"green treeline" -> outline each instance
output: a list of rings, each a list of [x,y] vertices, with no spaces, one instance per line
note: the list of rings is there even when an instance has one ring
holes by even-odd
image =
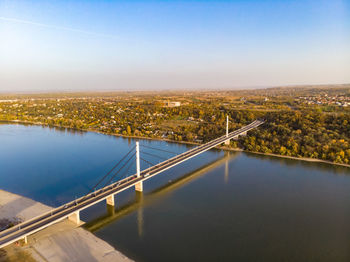
[[[295,111],[291,112],[280,112],[268,113],[266,116],[267,121],[262,128],[250,132],[249,136],[241,138],[239,142],[242,147],[247,150],[265,153],[271,153],[289,156],[298,157],[316,158],[333,162],[346,164],[350,163],[350,124],[350,114],[328,114],[304,111],[305,112]]]
[[[259,118],[266,118],[266,123],[260,128],[250,131],[246,137],[241,137],[236,141],[231,141],[231,146],[257,152],[278,154],[288,156],[314,158],[340,163],[350,164],[350,112],[326,112],[314,107],[302,107],[288,108],[284,105],[274,102],[274,109],[270,111],[268,106],[260,110],[240,109],[229,103],[220,103],[216,100],[203,101],[194,99],[190,102],[177,107],[166,107],[162,104],[147,100],[137,101],[106,99],[75,99],[58,99],[0,103],[0,120],[19,120],[72,128],[97,131],[109,134],[115,134],[155,138],[164,138],[176,141],[184,141],[204,143],[224,134],[226,125],[226,114],[230,119],[230,131],[235,130]]]

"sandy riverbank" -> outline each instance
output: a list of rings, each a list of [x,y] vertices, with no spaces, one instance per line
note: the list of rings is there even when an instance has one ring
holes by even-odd
[[[28,244],[20,247],[13,244],[3,249],[7,252],[7,258],[0,256],[0,261],[52,261],[56,262],[71,261],[121,261],[125,262],[132,261],[114,248],[106,242],[98,238],[88,231],[78,227],[73,223],[68,220],[64,220],[32,235],[28,239]],[[25,221],[51,209],[52,208],[28,198],[0,190],[0,219],[6,219],[11,221],[18,220]]]

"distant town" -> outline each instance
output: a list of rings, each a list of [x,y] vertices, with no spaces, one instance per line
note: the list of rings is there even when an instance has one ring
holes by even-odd
[[[342,95],[328,96],[328,94],[324,93],[326,94],[322,94],[315,96],[303,96],[298,98],[299,100],[300,101],[301,101],[308,104],[325,105],[334,105],[344,107],[350,106],[350,97],[346,96],[347,95]]]

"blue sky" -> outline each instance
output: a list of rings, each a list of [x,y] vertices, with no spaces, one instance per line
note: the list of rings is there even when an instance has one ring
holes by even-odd
[[[176,1],[4,1],[0,0],[0,91],[110,90],[177,89],[270,87],[279,85],[350,83],[350,0],[306,0]]]

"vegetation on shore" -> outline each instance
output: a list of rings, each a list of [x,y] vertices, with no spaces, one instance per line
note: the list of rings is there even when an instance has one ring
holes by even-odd
[[[202,143],[217,137],[225,133],[226,114],[230,119],[230,131],[239,128],[258,118],[266,118],[266,122],[262,127],[251,131],[245,137],[241,137],[236,141],[231,141],[231,147],[264,153],[269,153],[295,157],[313,158],[350,165],[350,107],[346,107],[344,103],[350,96],[350,87],[346,86],[341,88],[315,88],[296,88],[266,89],[255,91],[237,91],[177,93],[166,94],[140,93],[77,94],[71,94],[32,96],[8,97],[0,103],[0,120],[16,120],[34,122],[38,122],[49,125],[89,130],[112,134],[153,138],[164,138],[176,141],[182,141]],[[167,106],[169,101],[180,101],[180,106]],[[319,94],[324,94],[325,99]]]
[[[23,250],[19,245],[18,247],[13,245],[12,246],[2,249],[0,249],[0,262],[34,262],[36,261],[27,250]]]

